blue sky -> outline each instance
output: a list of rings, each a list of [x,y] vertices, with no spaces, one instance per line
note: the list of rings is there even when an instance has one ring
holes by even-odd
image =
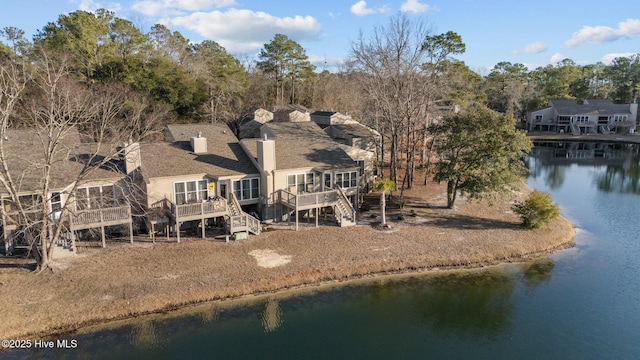
[[[483,73],[501,61],[524,64],[531,68],[553,64],[565,58],[570,58],[579,64],[608,63],[615,57],[640,53],[640,3],[636,0],[596,1],[592,0],[580,1],[547,0],[527,1],[483,0],[296,0],[87,0],[23,0],[19,1],[3,1],[0,13],[0,27],[13,26],[24,30],[29,37],[48,22],[56,22],[58,15],[80,10],[92,11],[101,7],[114,11],[116,16],[128,19],[146,31],[155,23],[163,24],[194,42],[210,39],[222,44],[229,53],[244,59],[254,58],[264,44],[270,41],[276,33],[282,33],[300,43],[315,64],[321,67],[325,64],[333,66],[349,55],[350,43],[357,39],[361,30],[365,35],[377,25],[387,25],[390,16],[403,13],[415,20],[421,19],[431,26],[435,34],[454,31],[461,35],[467,49],[466,53],[457,57],[474,70]]]

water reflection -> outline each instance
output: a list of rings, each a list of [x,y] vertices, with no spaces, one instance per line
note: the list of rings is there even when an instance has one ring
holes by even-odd
[[[552,190],[560,189],[565,181],[567,170],[571,165],[595,167],[604,167],[604,172],[598,172],[594,179],[599,190],[610,192],[631,193],[640,194],[640,146],[636,144],[610,143],[600,142],[563,142],[537,141],[534,148],[530,153],[528,162],[531,178],[545,178],[545,185]]]
[[[145,321],[133,325],[129,337],[129,343],[135,347],[142,350],[146,350],[160,348],[162,344],[168,342],[169,338],[162,335],[157,331],[153,321]]]
[[[608,166],[604,172],[596,174],[595,179],[594,180],[598,189],[602,191],[635,194],[640,194],[640,163],[636,157],[635,161],[629,161],[628,166],[620,166],[614,165]]]
[[[282,324],[282,311],[280,307],[279,301],[274,299],[269,299],[264,303],[261,315],[262,325],[265,332],[266,333],[274,332],[278,330]]]
[[[552,272],[555,266],[554,262],[549,258],[541,258],[521,265],[521,269],[523,277],[524,283],[530,291],[551,280],[552,276]]]
[[[490,337],[509,330],[511,323],[511,316],[513,309],[511,299],[515,284],[515,279],[512,275],[497,269],[482,272],[472,273],[463,276],[453,275],[439,278],[433,284],[429,296],[416,300],[417,311],[425,322],[429,324],[434,331],[457,335],[459,337],[473,336],[478,337]]]

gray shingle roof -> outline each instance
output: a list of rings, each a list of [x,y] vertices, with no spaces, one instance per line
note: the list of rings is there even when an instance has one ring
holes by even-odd
[[[116,181],[124,177],[123,164],[118,158],[110,159],[115,153],[116,145],[104,144],[99,152],[96,144],[88,143],[81,143],[80,136],[75,130],[71,130],[58,145],[58,151],[54,156],[51,174],[50,190],[57,191],[64,189],[77,179],[91,155],[98,153],[103,153],[94,158],[92,162],[101,161],[107,156],[109,157],[104,165],[96,168],[83,177],[83,181],[101,180],[110,181]],[[20,192],[30,193],[40,191],[43,183],[42,168],[44,164],[44,143],[45,137],[41,138],[35,130],[6,130],[6,138],[3,142],[3,152],[7,159],[9,172]],[[3,194],[5,189],[0,189]]]
[[[560,99],[558,100],[551,100],[550,103],[559,115],[602,115],[631,114],[628,104],[614,104],[607,100],[587,100],[589,104],[579,104],[572,100]]]
[[[166,133],[167,139],[173,143],[154,143],[141,145],[141,155],[143,175],[148,178],[197,174],[204,173],[216,177],[252,174],[258,174],[257,170],[236,139],[229,128],[224,124],[185,124],[183,125],[169,125]],[[207,141],[207,152],[202,154],[193,154],[189,140],[200,132]]]
[[[276,156],[276,166],[278,170],[310,167],[317,168],[343,168],[354,167],[355,163],[339,145],[322,131],[318,125],[312,122],[294,123],[270,123],[264,125],[276,136],[269,138],[275,140]],[[243,139],[242,142],[255,158],[257,154],[256,146],[258,139]]]
[[[376,134],[372,130],[365,126],[361,124],[357,123],[347,123],[343,124],[335,124],[330,126],[335,128],[339,130],[346,135],[351,136],[355,138],[375,138]]]

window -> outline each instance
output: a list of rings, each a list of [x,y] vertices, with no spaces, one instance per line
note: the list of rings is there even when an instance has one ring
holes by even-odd
[[[332,180],[332,174],[330,173],[325,173],[324,176],[324,188],[325,190],[334,188],[333,187]]]
[[[311,172],[310,173],[292,174],[287,176],[287,189],[290,190],[294,188],[297,193],[312,192],[315,188],[315,174]]]
[[[259,198],[259,178],[250,178],[248,179],[244,179],[233,181],[232,185],[234,193],[236,197],[239,201],[244,200],[256,199]]]
[[[178,182],[174,183],[175,202],[178,205],[197,202],[205,200],[208,198],[208,180],[198,180],[196,181],[192,181]]]
[[[351,171],[353,172],[337,173],[336,173],[335,177],[336,179],[335,184],[343,188],[350,188],[356,187],[358,186],[357,181],[357,171]]]
[[[543,119],[543,115],[536,115],[535,117],[535,121],[537,122],[541,122]]]
[[[75,206],[77,210],[94,209],[98,208],[111,207],[116,205],[115,191],[113,183],[108,185],[103,185],[84,187],[78,188],[76,192]]]

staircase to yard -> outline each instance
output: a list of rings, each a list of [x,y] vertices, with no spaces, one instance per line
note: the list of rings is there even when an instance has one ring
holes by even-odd
[[[247,231],[257,235],[260,234],[261,228],[260,220],[247,213],[243,211],[235,195],[236,194],[231,193],[231,198],[228,203],[230,223],[229,225],[230,233],[233,234],[238,232]]]

